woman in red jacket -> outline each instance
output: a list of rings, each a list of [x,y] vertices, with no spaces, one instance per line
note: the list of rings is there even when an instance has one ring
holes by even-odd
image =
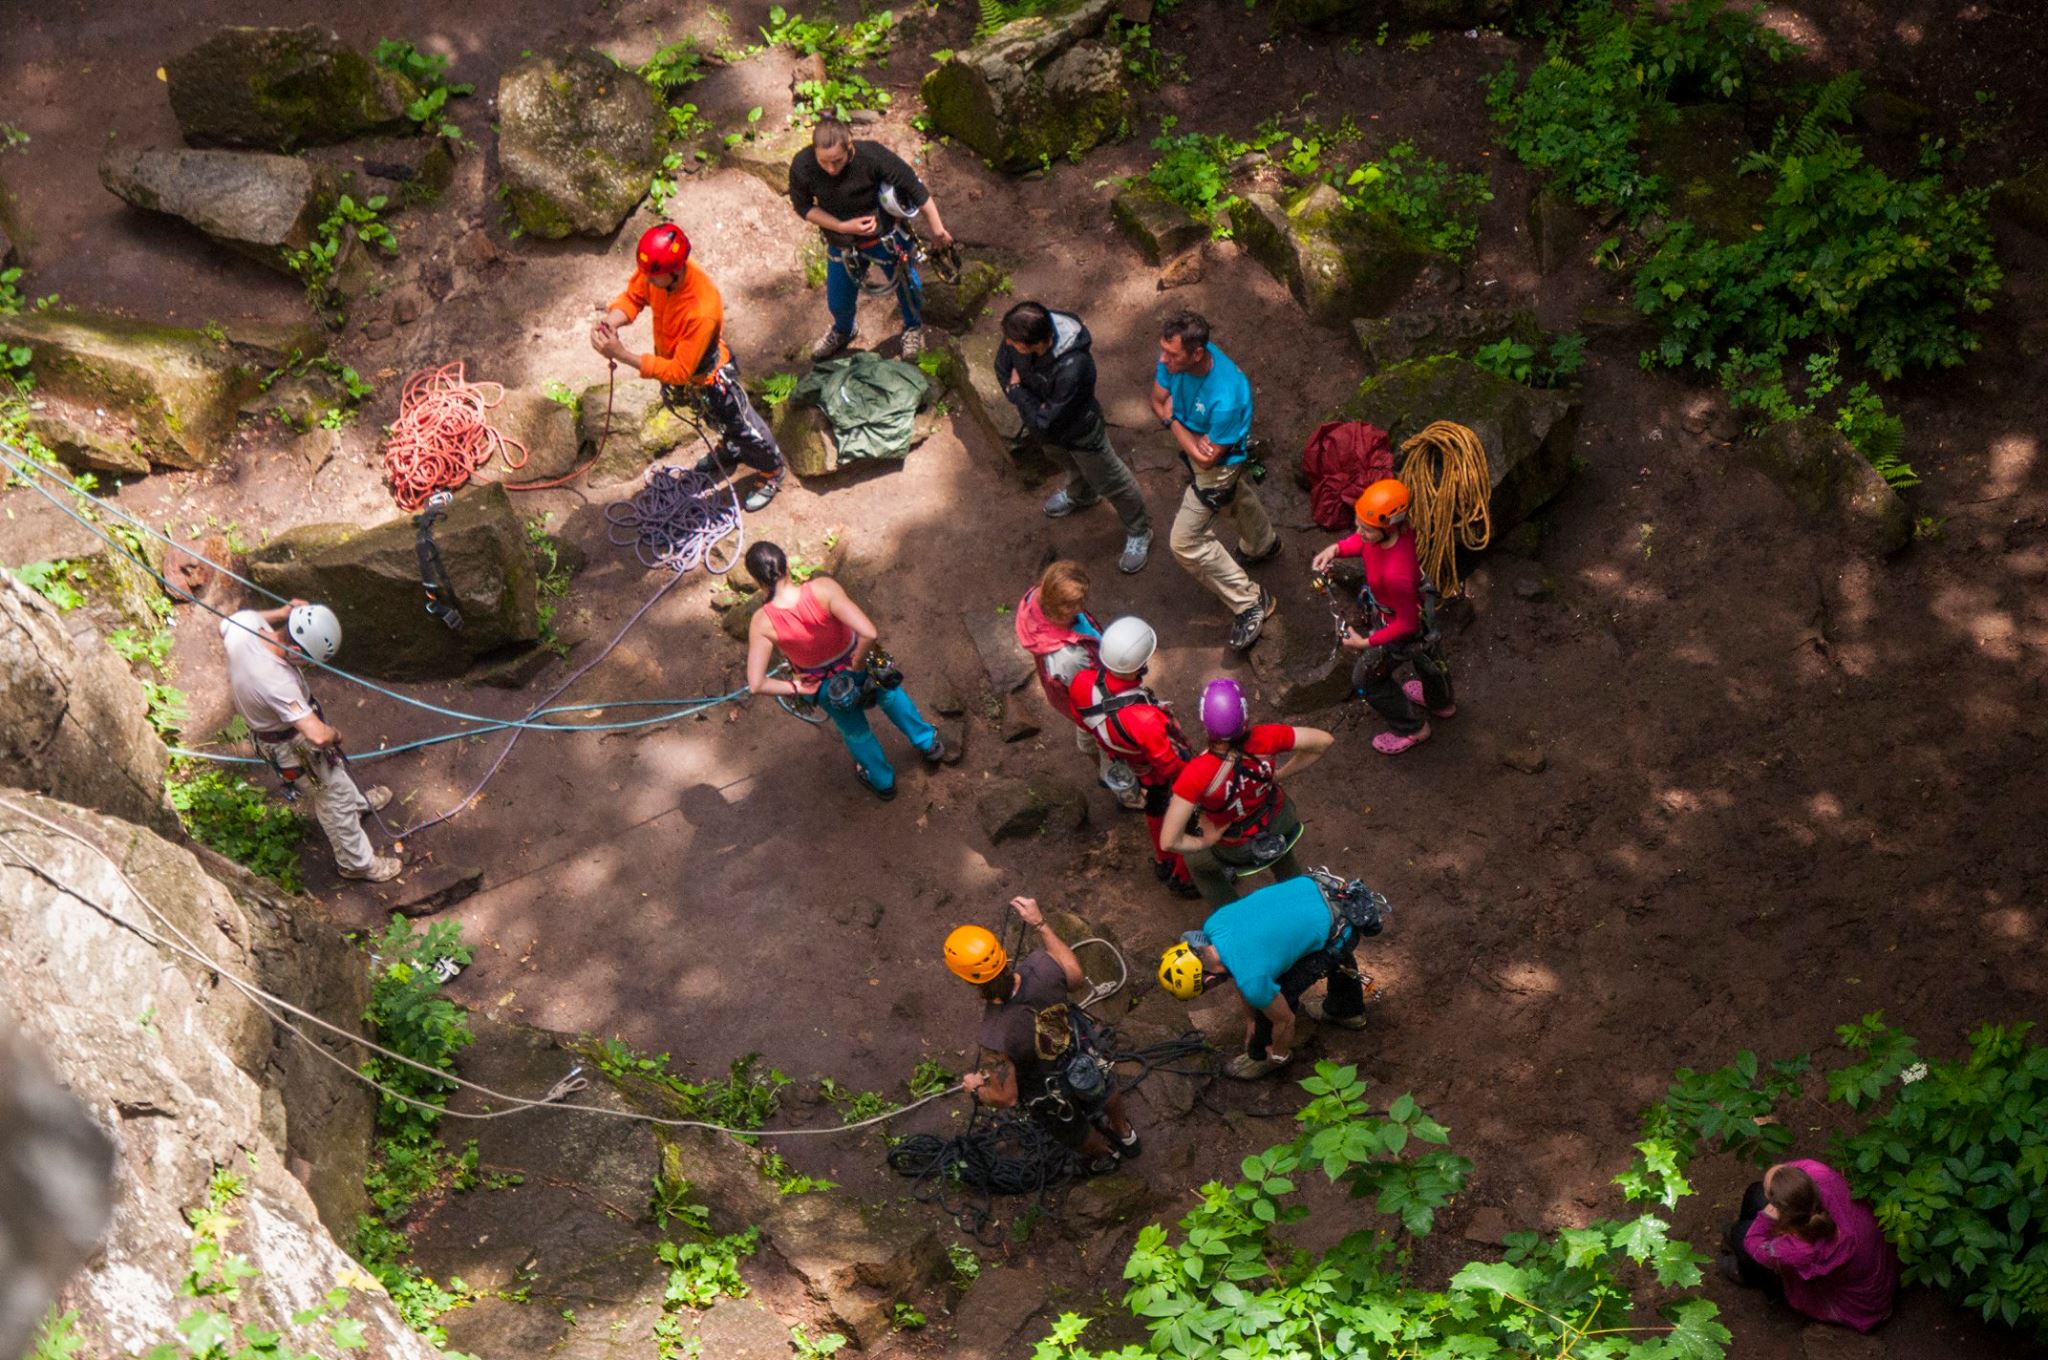
[[[1038,677],[1049,705],[1075,728],[1077,750],[1096,758],[1099,779],[1113,760],[1098,744],[1077,713],[1069,689],[1076,674],[1098,663],[1101,625],[1084,607],[1091,583],[1080,563],[1063,559],[1050,564],[1020,602],[1015,613],[1016,640],[1033,657]],[[1143,806],[1144,796],[1139,788],[1115,790],[1122,805],[1133,810]]]

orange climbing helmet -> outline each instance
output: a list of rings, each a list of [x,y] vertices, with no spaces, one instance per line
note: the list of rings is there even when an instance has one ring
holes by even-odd
[[[1364,525],[1383,530],[1406,520],[1410,505],[1410,494],[1404,483],[1390,478],[1377,481],[1367,486],[1357,499],[1354,506],[1356,519]]]
[[[638,243],[636,254],[639,268],[648,274],[663,274],[678,273],[683,270],[691,250],[689,239],[679,227],[669,223],[662,223],[644,232]]]
[[[948,968],[962,979],[977,985],[988,982],[1000,975],[1008,964],[1007,955],[994,933],[982,926],[964,925],[954,929],[945,940],[944,955]]]

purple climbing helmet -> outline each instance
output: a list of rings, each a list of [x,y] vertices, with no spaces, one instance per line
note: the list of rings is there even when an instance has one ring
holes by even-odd
[[[1200,699],[1200,720],[1207,735],[1211,741],[1232,741],[1242,736],[1250,726],[1249,704],[1238,682],[1228,677],[1220,677],[1207,682]]]

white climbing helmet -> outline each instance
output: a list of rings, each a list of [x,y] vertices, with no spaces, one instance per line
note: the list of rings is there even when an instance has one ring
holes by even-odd
[[[1143,670],[1157,650],[1157,636],[1151,626],[1135,616],[1123,616],[1110,623],[1103,631],[1099,651],[1100,660],[1107,670],[1121,676],[1133,676]]]
[[[884,182],[878,187],[878,203],[883,212],[907,223],[918,216],[921,211],[921,205],[907,205],[899,192],[894,185]]]
[[[335,613],[324,604],[306,604],[294,607],[287,617],[287,633],[299,650],[318,662],[330,662],[339,651],[342,638],[341,626]]]

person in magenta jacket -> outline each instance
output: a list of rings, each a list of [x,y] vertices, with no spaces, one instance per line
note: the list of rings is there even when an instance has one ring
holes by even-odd
[[[1819,1161],[1801,1159],[1774,1165],[1745,1194],[1742,1216],[1730,1233],[1734,1250],[1722,1259],[1723,1272],[1745,1285],[1769,1289],[1804,1316],[1868,1333],[1891,1315],[1901,1268],[1894,1248],[1884,1237],[1872,1212],[1854,1199],[1847,1181],[1837,1172]]]

